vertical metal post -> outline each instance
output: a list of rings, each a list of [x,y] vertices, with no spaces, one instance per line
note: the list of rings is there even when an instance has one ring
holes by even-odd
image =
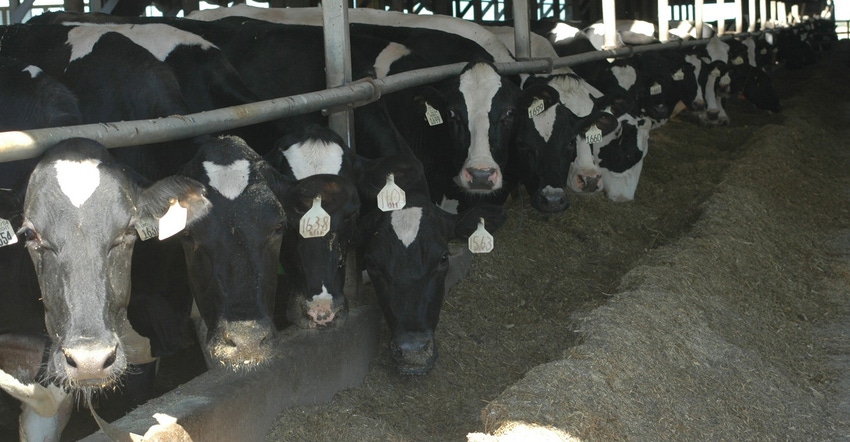
[[[604,35],[603,45],[605,49],[615,48],[617,43],[616,36],[616,11],[615,0],[602,0],[602,11]]]
[[[735,33],[742,33],[744,29],[743,20],[743,0],[734,0],[736,13],[735,18]]]
[[[704,0],[695,0],[694,5],[694,21],[696,36],[697,39],[701,39],[703,35],[703,28],[704,24],[703,19],[703,10]]]
[[[777,10],[775,16],[778,22],[778,23],[785,24],[787,23],[787,16],[786,3],[783,1],[779,1],[775,4],[777,4]]]
[[[532,56],[530,47],[529,20],[529,10],[527,0],[513,0],[513,11],[515,39],[515,57],[519,60],[528,59]]]
[[[771,0],[770,2],[769,19],[772,23],[777,24],[778,24],[777,17],[777,3],[775,0]]]
[[[755,32],[757,29],[757,18],[758,16],[756,7],[756,0],[748,0],[748,22],[749,20],[748,27],[748,32]]]
[[[759,29],[762,30],[766,29],[767,18],[768,18],[767,0],[759,0],[759,8],[758,12],[759,24]]]
[[[323,4],[323,16],[326,72],[327,87],[331,88],[344,85],[351,82],[350,36],[347,4],[346,0],[326,0]],[[351,111],[336,112],[329,115],[329,127],[340,135],[347,144],[353,148],[353,115]]]
[[[669,30],[670,12],[670,8],[667,0],[657,0],[658,16],[658,37],[660,42],[667,42],[669,39]]]

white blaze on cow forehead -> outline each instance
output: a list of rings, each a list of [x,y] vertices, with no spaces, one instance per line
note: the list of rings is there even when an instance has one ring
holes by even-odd
[[[411,50],[405,46],[391,41],[378,55],[373,66],[376,73],[376,78],[381,78],[387,76],[392,64],[399,59],[411,53]]]
[[[54,167],[56,171],[56,178],[61,190],[69,199],[74,206],[78,208],[88,200],[100,184],[100,173],[98,169],[100,161],[90,159],[79,162],[75,161],[59,160],[54,163]]]
[[[743,44],[747,47],[748,61],[750,66],[757,67],[756,62],[756,45],[755,40],[751,37],[746,38],[748,39],[743,40]]]
[[[728,63],[728,53],[729,45],[720,41],[717,37],[713,37],[706,46],[706,49],[711,61],[723,61],[724,63]]]
[[[295,144],[286,149],[283,153],[289,164],[296,179],[300,180],[307,177],[318,174],[331,174],[338,175],[341,169],[344,152],[343,147],[335,143],[330,143],[320,140],[311,139],[300,143]]]
[[[23,69],[23,72],[26,72],[30,74],[31,78],[35,78],[39,76],[43,71],[38,67],[33,65],[29,65]]]
[[[231,200],[236,199],[244,190],[248,186],[250,175],[250,164],[249,160],[239,159],[228,165],[222,165],[216,164],[210,161],[204,161],[203,166],[209,179],[210,185],[222,195]]]
[[[623,89],[628,90],[635,84],[637,74],[635,70],[632,66],[615,66],[611,68],[612,72],[616,79],[618,83]]]
[[[535,129],[545,142],[548,142],[552,135],[557,113],[556,106],[552,106],[532,119]]]
[[[574,114],[581,118],[585,117],[591,113],[593,109],[594,103],[592,99],[594,89],[589,89],[587,84],[582,81],[569,76],[557,76],[551,78],[548,85],[554,89],[559,93],[560,102]]]
[[[412,207],[391,212],[391,223],[394,231],[401,242],[408,248],[418,235],[422,216],[422,207]]]
[[[72,47],[70,62],[88,55],[92,50],[94,46],[104,34],[111,32],[120,33],[148,51],[160,61],[164,61],[177,46],[198,46],[205,50],[216,46],[197,35],[162,24],[124,25],[80,24],[69,31],[67,44]]]
[[[489,115],[493,99],[501,87],[501,76],[489,65],[481,63],[461,74],[459,89],[464,98],[468,116],[468,127],[470,134],[470,143],[468,157],[464,167],[483,168],[498,168],[492,157],[490,148],[489,135],[490,122]]]

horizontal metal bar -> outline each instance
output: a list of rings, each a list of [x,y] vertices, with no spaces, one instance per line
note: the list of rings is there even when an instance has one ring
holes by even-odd
[[[76,137],[90,138],[110,148],[148,144],[188,138],[204,134],[219,132],[235,128],[317,111],[358,101],[366,101],[377,94],[384,95],[415,86],[435,82],[459,74],[466,63],[457,63],[448,65],[415,70],[377,79],[372,82],[356,82],[335,88],[187,115],[144,120],[91,124],[67,127],[5,132],[0,133],[0,162],[37,157],[51,146],[65,139]],[[495,63],[500,72],[506,75],[549,72],[552,67],[565,67],[600,59],[625,57],[641,52],[704,45],[708,43],[708,39],[702,39],[620,48],[553,59],[536,59],[506,63]],[[759,34],[754,32],[723,36],[721,40]]]

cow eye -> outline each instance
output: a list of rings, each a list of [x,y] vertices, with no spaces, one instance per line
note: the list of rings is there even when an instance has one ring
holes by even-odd
[[[505,111],[503,117],[502,115],[501,122],[505,125],[509,125],[513,123],[513,119],[515,114],[515,109],[511,108]]]
[[[448,108],[447,111],[447,112],[449,119],[454,120],[458,120],[460,119],[459,114],[456,110],[452,108]]]
[[[20,235],[22,235],[27,242],[38,242],[39,238],[38,234],[32,229],[27,226],[17,233]]]
[[[449,253],[447,252],[443,254],[440,259],[440,264],[443,265],[447,265],[449,261],[450,257]]]

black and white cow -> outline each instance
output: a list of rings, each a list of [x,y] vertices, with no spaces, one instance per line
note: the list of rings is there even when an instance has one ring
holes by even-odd
[[[138,176],[113,160],[102,145],[87,139],[73,139],[61,142],[47,152],[31,175],[23,208],[23,222],[19,234],[24,238],[37,275],[45,310],[45,325],[53,344],[46,364],[49,376],[61,385],[86,392],[112,385],[124,371],[136,352],[150,351],[123,342],[122,337],[135,335],[127,318],[130,289],[131,257],[136,237],[136,228],[162,217],[171,208],[178,217],[177,224],[191,224],[205,215],[209,208],[202,184],[184,177],[169,177],[144,188]]]
[[[335,327],[344,323],[348,309],[347,299],[343,292],[345,281],[347,256],[354,237],[360,202],[356,187],[356,157],[339,135],[329,129],[319,126],[310,126],[300,133],[289,135],[279,140],[274,151],[266,155],[266,159],[292,183],[318,175],[336,175],[339,179],[311,189],[305,188],[297,198],[292,198],[288,207],[291,219],[300,220],[311,210],[316,197],[321,197],[320,203],[328,218],[321,217],[321,222],[327,222],[327,232],[320,236],[303,235],[299,223],[290,223],[284,234],[280,257],[287,293],[286,314],[289,321],[303,328],[322,328]]]
[[[728,40],[729,50],[729,74],[731,78],[728,94],[732,96],[737,96],[747,101],[759,109],[771,112],[781,112],[781,105],[776,91],[773,87],[771,78],[764,69],[757,65],[756,52],[756,43],[754,38],[750,36],[742,41],[734,40]]]

